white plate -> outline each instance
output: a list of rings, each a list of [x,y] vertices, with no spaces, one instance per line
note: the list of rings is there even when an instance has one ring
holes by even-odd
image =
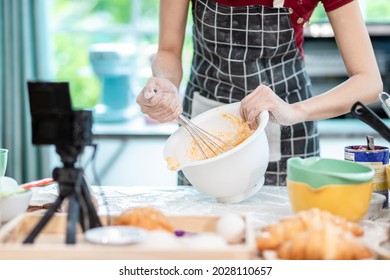
[[[84,235],[86,240],[90,242],[98,244],[111,245],[117,245],[134,244],[139,243],[145,240],[147,236],[147,231],[143,229],[135,227],[127,226],[105,226],[103,227],[98,227],[87,230]]]

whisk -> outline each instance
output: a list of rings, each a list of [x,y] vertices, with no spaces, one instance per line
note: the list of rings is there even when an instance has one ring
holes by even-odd
[[[233,148],[232,146],[224,141],[220,138],[210,133],[196,125],[188,118],[184,115],[180,115],[177,120],[179,124],[181,124],[191,136],[195,144],[204,157],[206,159],[215,156]],[[211,151],[212,156],[208,156],[208,151]]]

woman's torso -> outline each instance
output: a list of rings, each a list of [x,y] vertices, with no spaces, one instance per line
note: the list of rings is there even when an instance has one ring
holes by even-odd
[[[303,48],[304,37],[303,32],[304,27],[310,22],[310,19],[314,11],[320,2],[323,4],[323,7],[326,12],[332,11],[354,0],[290,0],[284,0],[284,7],[290,8],[291,15],[290,15],[292,24],[294,31],[297,46],[302,56],[304,55]],[[214,0],[214,2],[229,6],[235,7],[240,6],[261,5],[269,7],[273,7],[274,0]]]
[[[277,95],[288,103],[295,103],[311,97],[310,80],[304,68],[304,62],[296,44],[290,10],[286,8],[277,9],[261,5],[231,8],[231,6],[223,5],[211,0],[194,0],[192,8],[194,23],[193,29],[194,55],[190,76],[183,102],[184,113],[191,117],[201,100],[211,100],[214,105],[220,103],[230,103],[239,101],[254,90],[260,85],[268,85]],[[275,127],[267,133],[270,145],[270,151],[273,150],[275,155],[274,160],[270,163],[266,173],[266,185],[284,185],[286,176],[286,160],[293,155],[305,157],[319,154],[318,137],[318,132],[313,122],[305,122],[293,126]],[[179,176],[179,184],[186,184],[183,176]]]

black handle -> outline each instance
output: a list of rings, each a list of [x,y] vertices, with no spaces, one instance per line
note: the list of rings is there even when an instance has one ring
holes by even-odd
[[[351,109],[351,113],[356,117],[362,121],[367,124],[379,133],[383,138],[389,142],[390,142],[390,130],[384,122],[369,108],[365,105],[359,101],[353,105]]]

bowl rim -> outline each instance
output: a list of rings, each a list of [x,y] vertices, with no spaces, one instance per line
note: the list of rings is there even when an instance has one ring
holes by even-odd
[[[19,192],[9,194],[5,196],[0,196],[0,201],[3,200],[13,197],[20,196],[24,196],[30,194],[32,194],[32,190],[30,189],[28,189],[24,190],[26,189],[23,190]]]
[[[318,156],[314,156],[306,158],[298,157],[299,156],[295,156],[290,158],[287,160],[291,163],[289,164],[294,164],[294,167],[304,170],[308,170],[308,168],[303,165],[295,165],[295,161],[299,160],[306,161],[310,160],[311,159],[316,161],[324,161],[337,162],[341,162],[347,165],[356,166],[363,167],[361,168],[367,169],[367,173],[371,173],[373,172],[373,168],[367,165],[362,164],[358,162],[351,161],[339,159],[330,158]],[[352,174],[356,174],[357,172],[336,172],[321,171],[316,173],[327,174],[331,173],[334,174],[345,173]]]
[[[250,143],[260,134],[264,132],[265,134],[265,128],[269,121],[269,115],[268,110],[263,110],[258,116],[260,123],[259,127],[246,139],[239,145],[234,147],[226,152],[218,155],[211,158],[200,160],[189,162],[183,165],[181,165],[174,171],[179,171],[189,167],[193,167],[206,164],[211,163],[215,161],[221,160],[236,152],[236,150],[241,149],[246,146]],[[208,114],[212,111],[222,110],[227,107],[236,107],[241,105],[241,102],[235,102],[219,106],[204,112],[191,119],[195,121],[195,123],[197,118],[202,118],[206,113]],[[168,143],[171,137],[172,137],[181,130],[185,128],[180,127],[167,139],[166,143]]]
[[[328,189],[340,187],[346,188],[351,187],[351,188],[354,187],[364,185],[368,185],[366,186],[372,188],[372,182],[368,181],[367,182],[363,182],[347,184],[330,184],[322,185],[319,187],[313,187],[308,184],[304,182],[295,181],[290,179],[286,178],[286,183],[288,182],[301,184],[313,191],[315,192],[319,191],[318,192],[322,191],[326,188]],[[290,185],[286,184],[286,187],[288,188],[292,187]],[[374,193],[373,190],[372,193]]]
[[[358,162],[356,162],[345,160],[324,157],[316,156],[305,158],[295,156],[287,159],[287,170],[291,164],[294,168],[304,172],[308,172],[309,171],[309,167],[302,164],[297,164],[297,161],[302,161],[300,162],[306,161],[306,162],[311,160],[315,162],[322,161],[334,162],[338,162],[342,163],[346,165],[354,166],[358,166],[363,169],[366,169],[366,171],[358,172],[348,172],[326,171],[327,170],[318,171],[311,169],[310,171],[314,174],[329,176],[341,178],[346,180],[350,180],[354,182],[366,182],[366,180],[363,181],[364,178],[368,176],[372,178],[375,172],[373,168],[367,165],[362,164]],[[287,171],[287,177],[289,172]]]

